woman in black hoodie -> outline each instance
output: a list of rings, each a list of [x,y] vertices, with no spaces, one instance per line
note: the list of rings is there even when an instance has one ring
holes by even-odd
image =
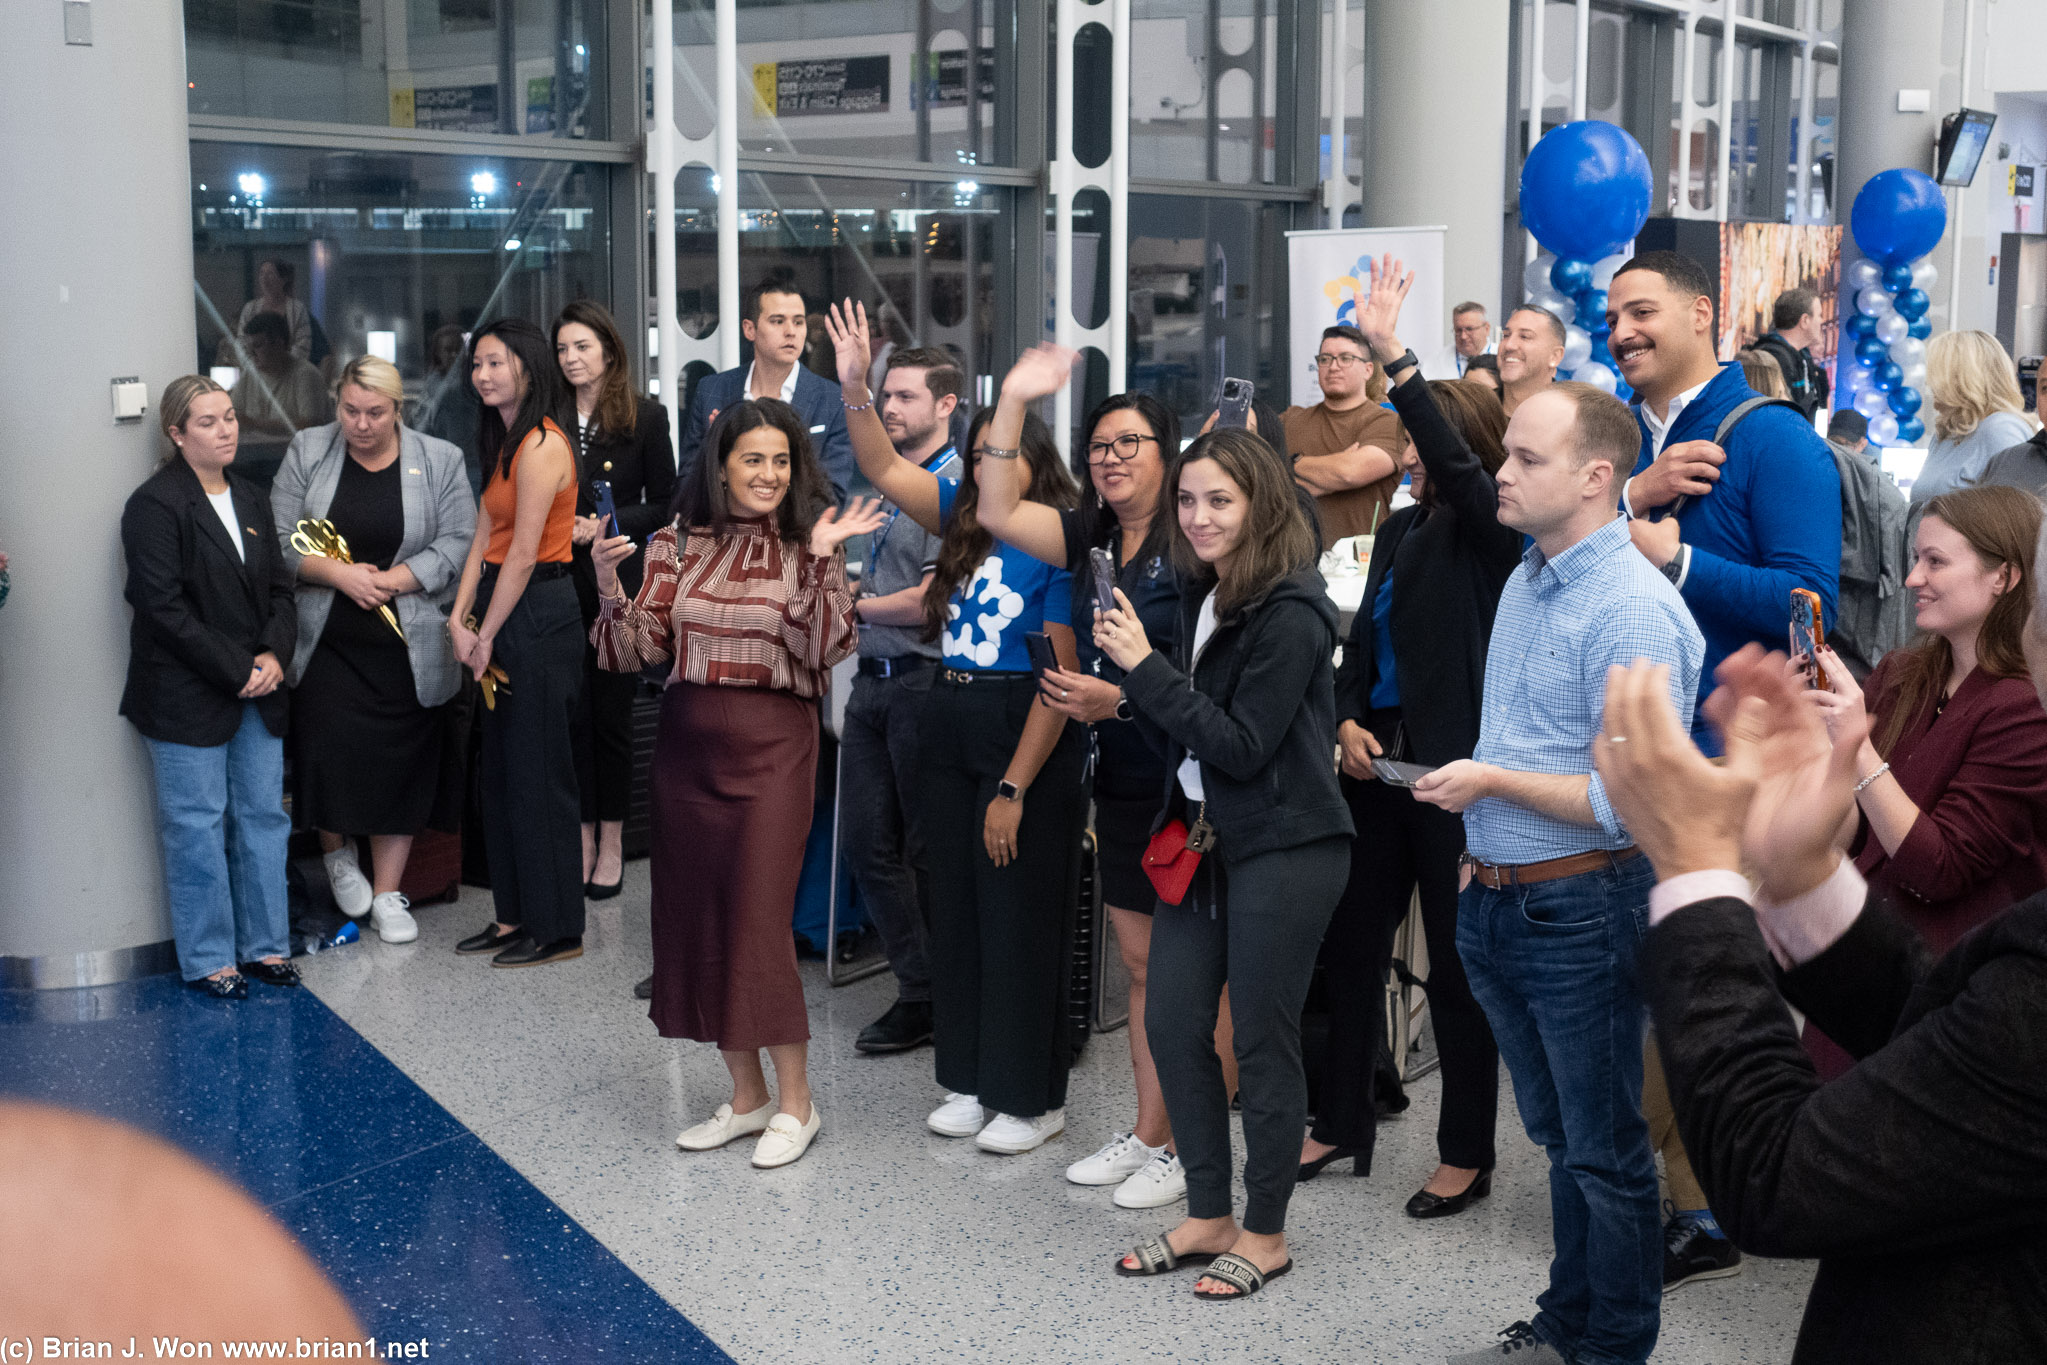
[[[1317,949],[1348,872],[1352,820],[1336,780],[1333,669],[1338,614],[1315,567],[1317,544],[1297,505],[1287,464],[1262,438],[1231,428],[1199,438],[1169,470],[1164,501],[1177,512],[1170,548],[1184,585],[1176,658],[1155,653],[1120,590],[1119,610],[1096,617],[1095,641],[1126,674],[1122,690],[1167,757],[1169,775],[1159,826],[1176,819],[1214,839],[1180,905],[1160,904],[1154,918],[1147,1017],[1151,1046],[1187,1178],[1189,1218],[1121,1259],[1119,1273],[1149,1276],[1191,1261],[1210,1263],[1195,1292],[1214,1299],[1245,1297],[1291,1267],[1283,1233],[1307,1105],[1298,1023]],[[1247,1154],[1247,1204],[1241,1229],[1232,1216],[1229,1101],[1212,1038],[1224,982],[1230,988]]]

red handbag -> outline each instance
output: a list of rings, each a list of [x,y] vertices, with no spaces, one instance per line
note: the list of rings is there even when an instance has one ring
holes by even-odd
[[[1205,820],[1205,802],[1197,815],[1195,830],[1191,835],[1185,823],[1178,819],[1171,820],[1149,841],[1143,859],[1143,869],[1164,903],[1177,906],[1183,901],[1204,855],[1214,844],[1214,830]]]

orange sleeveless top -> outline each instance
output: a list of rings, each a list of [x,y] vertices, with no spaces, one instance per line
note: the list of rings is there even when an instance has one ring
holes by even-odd
[[[551,418],[543,418],[540,429],[530,436],[499,476],[494,476],[485,487],[481,501],[492,522],[492,530],[485,555],[486,563],[502,565],[511,545],[517,508],[515,473],[516,460],[528,444],[537,443],[548,431],[567,442],[558,425]],[[569,562],[572,554],[572,528],[578,488],[574,481],[554,497],[548,512],[537,554],[537,563]]]

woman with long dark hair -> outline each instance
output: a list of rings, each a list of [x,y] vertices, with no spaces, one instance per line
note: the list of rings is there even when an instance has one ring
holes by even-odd
[[[545,335],[530,322],[509,318],[479,328],[471,343],[471,379],[481,404],[478,445],[485,482],[477,522],[448,625],[456,656],[486,688],[480,776],[484,837],[496,908],[495,921],[456,946],[459,953],[493,953],[492,966],[512,969],[580,957],[585,917],[572,732],[581,690],[582,619],[570,576],[571,536],[577,486],[573,451],[552,414],[559,410],[559,372]]]
[[[731,405],[707,433],[702,458],[677,492],[674,520],[649,540],[644,581],[629,603],[616,569],[636,548],[629,536],[600,538],[592,551],[601,606],[593,637],[602,667],[625,673],[669,663],[653,768],[652,926],[655,967],[650,1015],[661,1035],[715,1043],[732,1079],[731,1099],[676,1138],[682,1150],[706,1151],[755,1132],[754,1166],[776,1168],[801,1158],[822,1126],[807,1080],[807,1017],[789,924],[812,814],[819,739],[816,709],[833,665],[853,652],[858,637],[842,551],[845,540],[880,527],[879,504],[857,500],[839,513],[800,416],[778,399],[752,399]],[[776,1095],[771,1098],[759,1056],[766,1049],[775,1067]]]
[[[948,1094],[926,1123],[944,1136],[974,1136],[980,1149],[1010,1155],[1029,1151],[1063,1131],[1067,1076],[1074,1055],[1065,1015],[1078,850],[1086,801],[1082,733],[1037,697],[1025,636],[1042,630],[1064,669],[1078,668],[1070,622],[1072,587],[1068,574],[1000,543],[978,521],[978,472],[994,461],[1023,463],[1023,496],[1057,507],[1072,507],[1076,493],[1043,423],[1016,410],[979,413],[968,428],[968,462],[959,480],[942,478],[897,453],[871,403],[866,312],[850,302],[828,314],[854,449],[862,471],[882,494],[943,542],[925,603],[927,637],[942,641],[942,663],[922,723],[924,833],[931,894],[931,949],[937,1078]]]
[[[1200,437],[1168,471],[1167,496],[1177,515],[1170,549],[1185,585],[1174,657],[1155,652],[1126,594],[1094,623],[1097,644],[1125,674],[1123,689],[1141,722],[1158,733],[1171,772],[1158,825],[1180,820],[1201,860],[1181,904],[1161,904],[1154,916],[1147,1009],[1150,1042],[1187,1180],[1189,1217],[1179,1227],[1143,1243],[1118,1263],[1119,1274],[1151,1276],[1193,1260],[1210,1262],[1194,1292],[1210,1299],[1246,1297],[1292,1267],[1283,1233],[1306,1108],[1299,1021],[1316,954],[1347,873],[1353,824],[1331,764],[1336,743],[1332,676],[1337,614],[1317,570],[1318,546],[1296,501],[1289,464],[1251,432],[1228,428]],[[1247,1204],[1241,1228],[1233,1217],[1229,1096],[1212,1040],[1224,982],[1230,989],[1245,1143]]]
[[[598,616],[598,593],[590,546],[598,539],[622,534],[641,544],[667,522],[675,481],[675,460],[666,407],[643,399],[634,385],[622,337],[607,309],[587,298],[566,305],[552,328],[555,355],[568,391],[563,426],[577,452],[578,492],[572,535],[574,580],[587,632]],[[622,883],[623,827],[628,812],[632,766],[632,707],[638,679],[599,668],[594,647],[585,647],[583,695],[576,735],[577,774],[582,807],[583,878],[588,899],[608,899],[618,894]],[[606,528],[597,515],[592,484],[608,483],[619,524]],[[640,562],[629,557],[617,567],[624,593],[635,594],[641,583]]]

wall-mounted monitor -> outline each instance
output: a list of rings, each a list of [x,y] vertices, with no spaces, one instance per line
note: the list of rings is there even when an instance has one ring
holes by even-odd
[[[1965,108],[1944,118],[1940,135],[1937,182],[1943,185],[1966,186],[1971,184],[1987,146],[1996,120],[1996,113]]]

